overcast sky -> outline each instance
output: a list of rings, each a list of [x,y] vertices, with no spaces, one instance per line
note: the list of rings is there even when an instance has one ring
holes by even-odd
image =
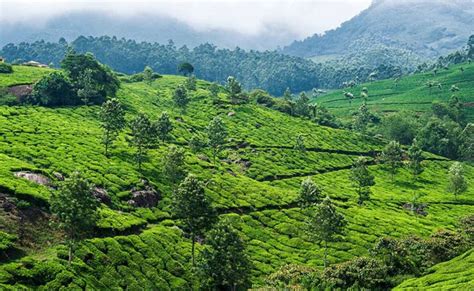
[[[112,14],[117,14],[125,17],[142,13],[153,14],[160,14],[173,17],[185,22],[200,30],[214,29],[218,28],[231,29],[248,34],[256,34],[264,32],[268,28],[275,29],[280,27],[302,37],[322,32],[340,25],[340,23],[351,18],[370,5],[371,0],[233,0],[95,0],[0,0],[0,16],[2,21],[14,22],[23,21],[33,21],[39,25],[53,16],[67,12],[87,10],[97,10]]]

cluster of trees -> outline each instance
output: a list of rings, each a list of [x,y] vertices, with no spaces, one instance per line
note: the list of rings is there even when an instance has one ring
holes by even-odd
[[[56,43],[41,41],[31,43],[9,44],[3,47],[0,53],[9,60],[19,63],[30,59],[58,66],[70,46],[79,52],[91,52],[103,63],[122,73],[133,74],[141,72],[146,66],[150,66],[153,70],[162,74],[195,74],[198,78],[221,83],[225,83],[228,76],[234,76],[242,82],[244,89],[261,88],[277,96],[282,95],[286,88],[290,88],[295,92],[306,91],[315,88],[339,88],[343,82],[353,80],[366,81],[372,73],[377,72],[379,78],[390,77],[399,74],[400,70],[393,66],[361,66],[359,63],[350,67],[345,62],[336,62],[324,64],[319,64],[303,58],[284,55],[274,51],[247,51],[237,48],[232,50],[226,49],[219,49],[215,46],[210,44],[203,44],[192,49],[185,46],[177,48],[172,41],[167,44],[141,42],[105,36],[101,37],[87,37],[81,36],[69,44],[62,38]]]
[[[4,62],[0,62],[0,73],[4,73],[8,74],[13,72],[13,68],[12,68],[11,64],[6,63]]]
[[[441,229],[427,238],[412,236],[400,239],[389,237],[380,238],[369,252],[370,256],[357,257],[346,262],[329,266],[322,271],[309,267],[297,265],[288,265],[284,266],[274,273],[267,277],[267,284],[280,288],[302,288],[310,290],[329,289],[356,289],[383,290],[392,288],[400,283],[407,277],[418,276],[426,272],[431,266],[451,259],[469,250],[474,240],[473,232],[474,222],[474,216],[470,215],[460,220],[458,230],[454,232]]]
[[[52,106],[60,106],[84,104],[102,104],[108,96],[113,98],[120,85],[119,81],[113,72],[107,67],[99,63],[92,54],[88,53],[84,54],[78,54],[73,50],[69,50],[64,58],[61,62],[61,67],[64,72],[54,72],[42,78],[37,82],[34,85],[32,94],[24,101],[35,105]]]

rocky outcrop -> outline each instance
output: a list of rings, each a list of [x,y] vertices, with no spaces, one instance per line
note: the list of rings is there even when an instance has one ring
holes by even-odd
[[[161,193],[150,185],[144,180],[144,186],[140,189],[131,189],[132,198],[126,202],[133,207],[140,207],[151,208],[156,206],[161,198]]]
[[[111,204],[111,199],[107,192],[107,190],[103,188],[98,187],[94,187],[92,190],[93,197],[94,196],[97,200],[98,202],[103,203],[109,205]]]
[[[42,174],[28,171],[19,171],[14,173],[15,176],[18,177],[26,179],[37,184],[43,185],[46,186],[51,187],[52,185],[51,179],[46,176]]]

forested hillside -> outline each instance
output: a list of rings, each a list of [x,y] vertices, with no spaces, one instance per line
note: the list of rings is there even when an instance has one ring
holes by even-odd
[[[474,204],[474,167],[412,147],[408,149],[383,137],[318,125],[308,101],[276,100],[261,90],[247,92],[241,88],[238,78],[230,78],[221,86],[189,76],[158,75],[149,67],[136,76],[117,75],[88,54],[84,55],[69,51],[59,69],[3,65],[0,75],[0,288],[9,290],[42,288],[54,290],[64,287],[88,289],[241,289],[262,287],[351,288],[385,289],[394,287],[407,278],[424,275],[430,267],[458,256],[472,248],[472,232]],[[94,53],[100,59],[108,56]]]
[[[387,47],[387,52],[401,50],[407,51],[407,55],[413,54],[421,58],[432,58],[447,54],[462,47],[467,39],[472,33],[474,26],[474,7],[471,0],[457,0],[453,1],[437,0],[433,1],[421,0],[404,0],[400,1],[380,0],[375,0],[370,7],[336,29],[328,31],[322,35],[315,35],[302,41],[296,41],[289,46],[284,48],[283,52],[293,55],[306,57],[354,54],[361,56],[376,50],[380,47]]]

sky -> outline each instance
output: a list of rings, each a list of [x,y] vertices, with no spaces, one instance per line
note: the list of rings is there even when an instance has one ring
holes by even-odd
[[[300,37],[305,37],[337,27],[344,21],[348,20],[370,5],[372,0],[227,0],[86,0],[0,0],[0,22],[5,21],[10,23],[23,22],[33,22],[37,25],[42,25],[51,17],[70,12],[89,10],[98,11],[123,17],[127,17],[145,14],[152,14],[163,15],[175,18],[188,24],[201,31],[216,29],[234,30],[249,35],[257,35],[269,30],[283,29]]]

